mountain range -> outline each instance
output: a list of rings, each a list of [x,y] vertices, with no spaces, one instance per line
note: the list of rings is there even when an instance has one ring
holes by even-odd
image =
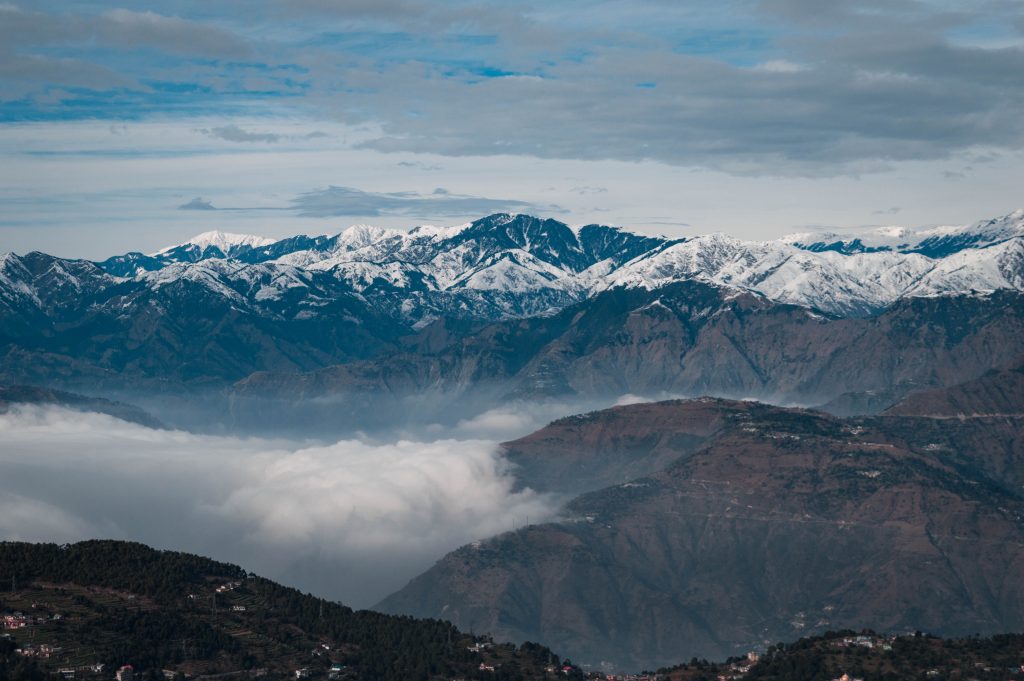
[[[183,278],[199,282],[237,302],[266,303],[268,315],[275,310],[270,301],[309,296],[309,306],[315,306],[317,284],[325,287],[327,280],[313,273],[326,273],[337,284],[333,291],[356,292],[378,309],[415,326],[444,314],[481,319],[525,316],[564,306],[616,286],[655,288],[673,281],[692,279],[759,292],[773,300],[800,305],[843,316],[875,313],[900,298],[968,291],[1023,287],[1021,238],[1024,234],[1024,209],[966,226],[924,229],[880,228],[863,235],[843,238],[835,234],[792,234],[775,241],[745,241],[720,234],[672,239],[639,235],[614,227],[591,225],[574,228],[558,221],[522,215],[498,214],[456,227],[417,227],[408,232],[358,225],[333,236],[296,236],[276,241],[256,236],[209,232],[149,255],[133,252],[94,263],[99,271],[117,280],[133,279],[158,288]],[[71,265],[67,275],[83,274]]]
[[[794,235],[775,241],[753,242],[715,235],[665,240],[596,224],[579,227],[523,215],[498,214],[456,227],[419,227],[407,232],[356,225],[335,236],[298,236],[280,240],[211,232],[152,254],[129,253],[97,262],[64,259],[38,253],[0,255],[0,382],[36,384],[133,401],[154,394],[187,394],[182,409],[250,425],[302,397],[328,398],[354,419],[415,395],[440,393],[448,397],[425,400],[431,408],[451,407],[452,419],[514,398],[561,397],[604,400],[628,393],[666,396],[712,394],[810,405],[845,398],[847,404],[865,404],[864,394],[892,393],[884,408],[913,388],[949,386],[1001,367],[1024,351],[1020,326],[1024,280],[1024,210],[970,225],[922,230],[881,229],[860,236]],[[281,413],[286,422],[303,414]]]
[[[283,288],[302,286],[302,280],[289,277],[290,268],[329,273],[388,312],[416,325],[445,312],[484,319],[538,313],[619,285],[652,288],[683,279],[694,279],[757,291],[774,300],[806,306],[839,315],[873,313],[903,297],[1023,286],[1021,238],[1024,234],[1024,210],[968,226],[910,230],[882,227],[862,236],[844,238],[834,234],[793,234],[773,242],[748,242],[718,234],[674,240],[637,235],[611,226],[589,225],[574,229],[558,221],[521,215],[499,214],[450,228],[419,227],[407,232],[356,225],[332,237],[299,236],[277,241],[257,237],[210,232],[149,256],[132,253],[97,263],[104,272],[121,277],[140,276],[172,266],[224,259],[250,265],[273,264],[275,275],[284,279],[265,284],[254,294],[264,300],[281,297]],[[191,268],[178,268],[168,274],[175,279]],[[394,301],[396,291],[413,300]]]
[[[579,227],[523,215],[497,214],[457,227],[419,227],[407,232],[358,226],[336,235],[277,239],[212,232],[148,255],[134,252],[95,262],[34,253],[0,256],[0,385],[0,401],[67,405],[170,427],[303,436],[388,432],[405,425],[453,425],[494,408],[581,412],[502,446],[519,484],[565,502],[560,518],[460,547],[378,606],[387,612],[450,620],[465,630],[547,642],[579,661],[628,668],[675,663],[692,655],[725,657],[779,640],[839,627],[924,628],[951,635],[1024,629],[1024,452],[1021,448],[1024,340],[1024,211],[966,226],[920,230],[885,229],[855,236],[804,234],[758,243],[717,235],[666,240],[599,225]]]

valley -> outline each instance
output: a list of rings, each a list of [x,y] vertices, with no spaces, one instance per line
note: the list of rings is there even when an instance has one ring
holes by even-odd
[[[665,240],[595,225],[578,228],[522,215],[499,214],[452,228],[419,227],[407,233],[359,226],[336,236],[279,240],[211,233],[150,255],[132,253],[97,262],[8,253],[0,264],[1,406],[13,428],[69,428],[87,438],[93,413],[133,424],[112,443],[157,442],[160,458],[191,438],[239,464],[182,509],[213,519],[209,537],[231,533],[226,552],[264,541],[299,551],[279,569],[290,579],[321,584],[334,561],[366,561],[317,549],[310,526],[329,538],[331,513],[356,523],[373,505],[338,457],[400,452],[392,475],[407,481],[417,451],[452,450],[448,471],[492,485],[495,499],[468,507],[490,531],[465,545],[464,528],[428,541],[411,556],[442,545],[440,561],[375,606],[385,613],[453,623],[460,645],[482,631],[497,641],[541,641],[590,671],[668,668],[690,658],[723,659],[835,630],[932,633],[952,637],[1024,630],[1024,470],[1021,359],[1024,355],[1023,231],[1021,212],[969,226],[838,239],[743,242],[718,236]],[[266,595],[243,587],[229,611],[190,614],[180,592],[157,609],[173,605],[169,627],[200,627],[214,647],[197,657],[129,639],[164,656],[144,663],[205,677],[258,667],[268,674],[333,674],[324,659],[353,670],[359,657],[306,659],[323,637],[318,626],[259,616],[261,648],[249,647],[251,610],[268,610]],[[356,677],[540,678],[549,673],[532,645],[475,649],[483,658],[421,656],[413,669],[376,661]],[[402,551],[404,527],[427,527],[432,516],[453,524],[473,479],[444,496],[431,476],[407,488],[361,471],[380,491],[381,519],[398,527],[386,551]],[[37,584],[84,621],[104,614],[88,591],[45,580]],[[34,470],[27,459],[16,473],[63,486],[60,468]],[[270,506],[247,481],[255,474],[284,495]],[[109,667],[115,659],[77,631],[90,655]],[[253,445],[270,474],[237,458]],[[493,451],[488,428],[519,435]],[[60,494],[45,512],[69,526]],[[234,434],[292,439],[239,444]],[[556,419],[531,434],[522,429],[545,414]],[[95,507],[96,527],[113,527],[103,506]],[[304,528],[301,544],[287,544],[291,527]],[[117,452],[109,476],[132,463]],[[345,534],[343,546],[361,547],[358,534]],[[443,439],[481,432],[483,441]],[[506,504],[524,514],[501,519]],[[67,412],[86,415],[66,427]],[[359,500],[347,509],[341,490]]]

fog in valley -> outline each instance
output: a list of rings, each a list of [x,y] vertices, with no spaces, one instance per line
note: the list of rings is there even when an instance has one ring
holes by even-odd
[[[268,577],[356,607],[369,607],[459,545],[511,529],[516,524],[541,521],[556,514],[559,499],[516,488],[514,473],[500,455],[497,443],[532,431],[560,413],[558,409],[498,409],[448,427],[420,427],[415,433],[396,430],[390,438],[354,437],[331,443],[218,435],[199,435],[179,430],[155,430],[102,415],[26,405],[0,415],[0,506],[0,539],[70,542],[91,538],[129,539],[164,548],[192,552],[231,562]]]

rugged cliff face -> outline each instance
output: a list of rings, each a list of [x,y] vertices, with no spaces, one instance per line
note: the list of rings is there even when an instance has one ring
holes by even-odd
[[[965,633],[1015,630],[1024,626],[1024,498],[1024,460],[1019,451],[1024,416],[1006,415],[995,432],[985,417],[958,419],[899,416],[844,420],[816,412],[718,400],[633,405],[561,421],[506,447],[530,483],[549,490],[617,483],[580,495],[567,505],[563,521],[526,528],[458,549],[379,606],[386,611],[447,618],[461,626],[513,639],[539,637],[588,662],[607,661],[629,667],[658,665],[678,657],[726,655],[803,633],[844,627]]]

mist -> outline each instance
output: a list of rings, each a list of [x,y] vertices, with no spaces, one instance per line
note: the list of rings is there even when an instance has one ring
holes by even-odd
[[[0,539],[67,543],[94,537],[141,541],[154,547],[192,552],[228,561],[289,585],[357,607],[369,607],[417,575],[450,550],[468,542],[554,516],[558,500],[528,489],[516,491],[514,473],[500,454],[496,439],[525,433],[535,425],[535,416],[508,410],[491,412],[448,429],[438,427],[410,438],[388,440],[355,438],[330,443],[264,438],[200,435],[178,430],[155,430],[102,415],[54,408],[19,407],[0,417]]]

